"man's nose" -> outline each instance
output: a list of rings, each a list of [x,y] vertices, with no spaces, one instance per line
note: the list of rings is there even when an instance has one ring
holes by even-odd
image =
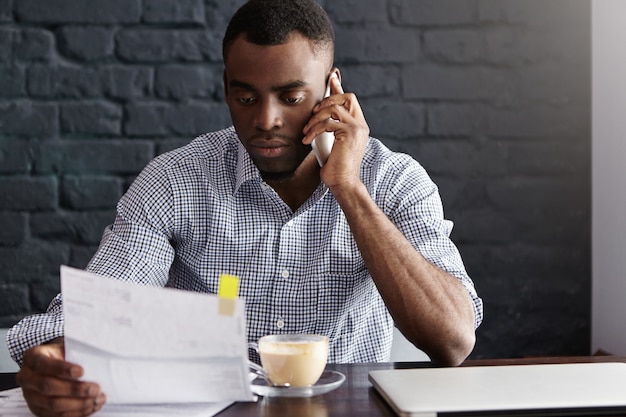
[[[270,99],[259,101],[257,108],[257,112],[255,118],[255,126],[259,129],[267,131],[277,128],[282,127],[283,124],[281,111],[279,104]]]

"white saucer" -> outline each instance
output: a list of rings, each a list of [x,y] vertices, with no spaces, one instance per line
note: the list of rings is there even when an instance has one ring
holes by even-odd
[[[256,377],[251,383],[251,391],[255,394],[267,397],[310,397],[323,394],[331,391],[339,387],[346,379],[345,375],[339,372],[327,370],[329,371],[324,371],[317,383],[311,386],[303,387],[278,387],[268,385],[267,381],[261,377]]]

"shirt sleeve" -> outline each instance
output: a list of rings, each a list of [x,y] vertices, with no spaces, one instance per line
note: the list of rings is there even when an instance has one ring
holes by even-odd
[[[172,245],[175,212],[173,192],[168,175],[168,167],[163,165],[160,157],[148,165],[136,179],[117,205],[117,214],[114,224],[106,228],[98,250],[86,268],[87,271],[127,281],[150,285],[163,286],[167,283],[170,267],[174,257],[174,249]]]
[[[374,192],[376,200],[395,225],[399,228],[411,243],[428,261],[457,278],[465,287],[473,305],[475,314],[475,327],[479,327],[483,317],[483,303],[477,293],[473,282],[467,272],[457,247],[450,238],[454,222],[445,219],[443,207],[438,188],[421,165],[407,155],[393,154],[393,156],[381,159],[386,167],[378,170],[377,186]]]
[[[59,294],[53,299],[45,313],[33,315],[24,318],[9,330],[6,337],[7,345],[10,354],[13,359],[18,365],[22,366],[24,352],[29,349],[47,342],[58,337],[62,337],[64,328],[61,301],[61,295]]]

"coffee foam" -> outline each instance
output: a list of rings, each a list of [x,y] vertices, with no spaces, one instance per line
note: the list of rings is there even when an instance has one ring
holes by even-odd
[[[259,350],[263,352],[270,353],[290,355],[291,354],[312,354],[324,348],[325,343],[321,342],[299,341],[292,342],[271,342],[263,343],[259,346]]]

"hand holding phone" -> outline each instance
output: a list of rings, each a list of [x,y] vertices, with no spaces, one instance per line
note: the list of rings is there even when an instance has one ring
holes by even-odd
[[[315,155],[320,166],[323,166],[327,160],[332,149],[334,141],[334,132],[323,132],[315,138],[313,140],[311,143],[312,148]],[[325,98],[330,96],[330,83],[333,78],[337,78],[337,74],[333,72],[330,76],[326,89],[324,97]]]

